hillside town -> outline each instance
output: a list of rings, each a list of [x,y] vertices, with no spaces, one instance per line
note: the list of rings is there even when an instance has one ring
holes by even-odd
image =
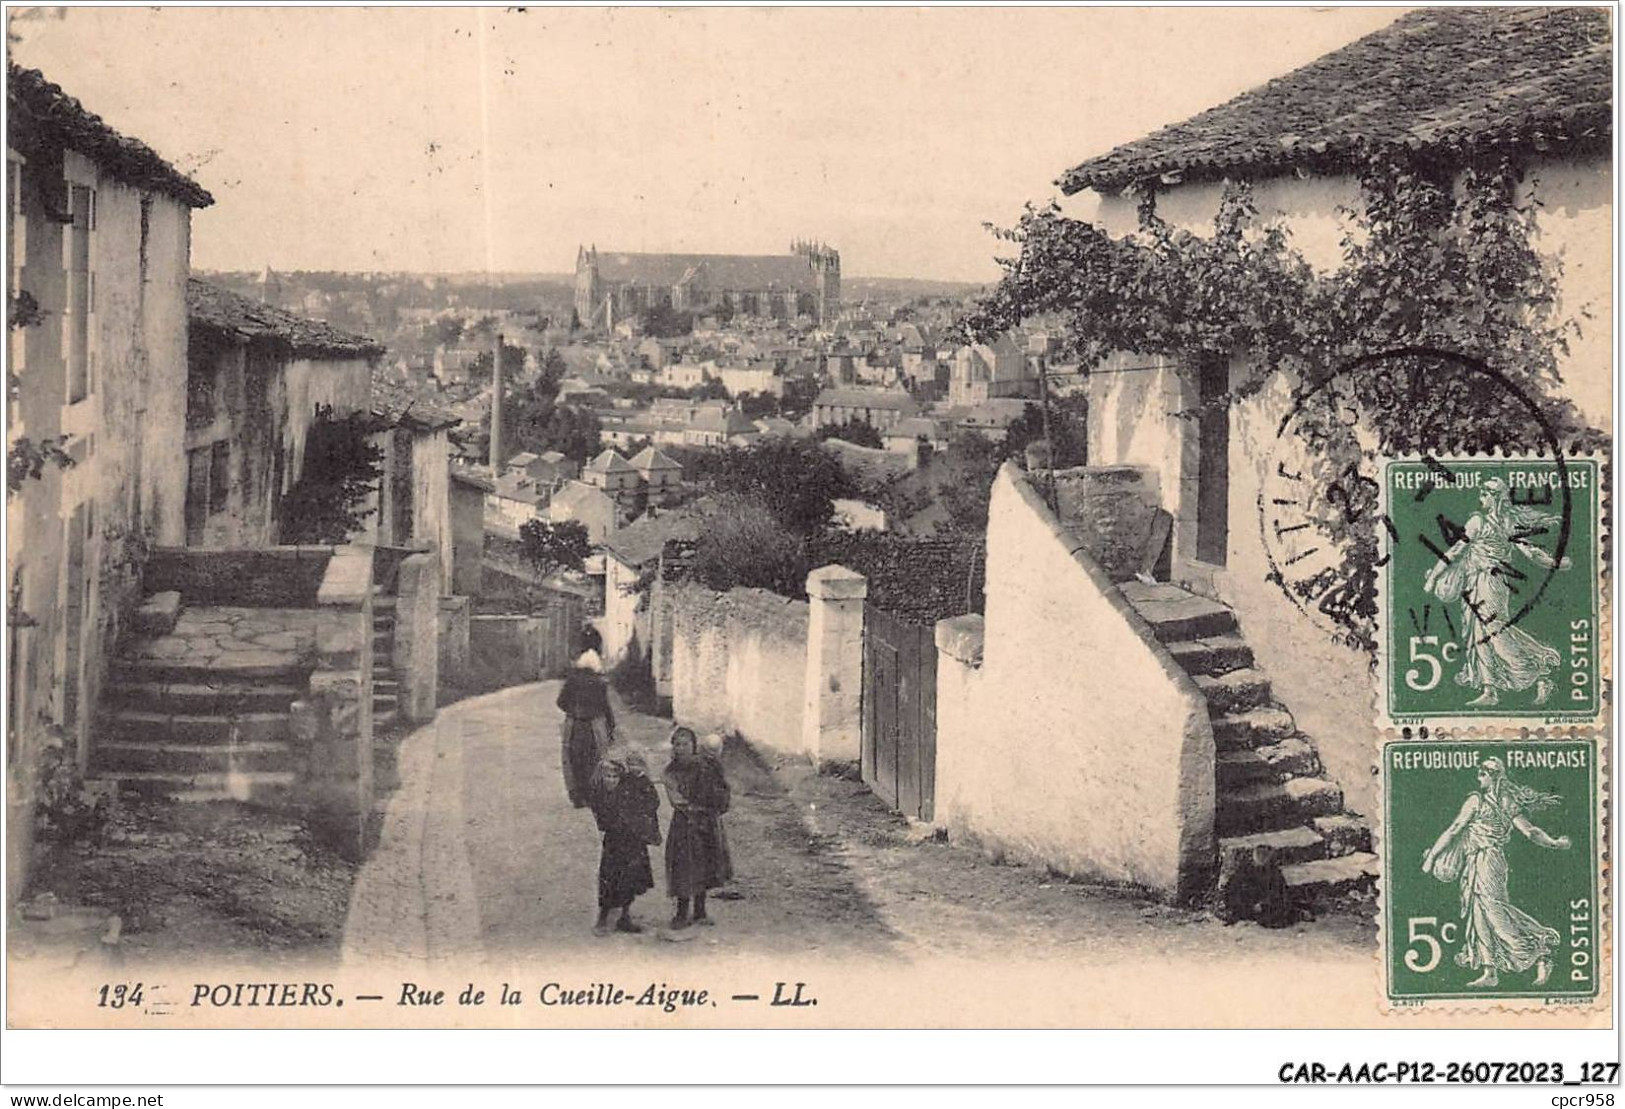
[[[799,238],[772,254],[622,252],[583,233],[573,274],[198,270],[192,224],[216,193],[36,68],[8,66],[8,906],[14,951],[56,965],[185,958],[201,944],[240,958],[439,961],[677,943],[764,955],[803,942],[840,955],[1072,958],[1111,935],[1122,959],[1318,959],[1365,974],[1377,939],[1377,744],[1369,704],[1371,582],[1336,560],[1296,579],[1269,480],[1324,466],[1294,373],[1339,342],[1289,318],[1303,307],[1244,267],[1283,242],[1295,253],[1265,276],[1331,298],[1378,263],[1336,230],[1377,176],[1356,158],[1425,146],[1430,166],[1469,179],[1492,153],[1536,165],[1529,273],[1561,251],[1561,277],[1473,311],[1484,334],[1563,312],[1606,322],[1610,195],[1607,13],[1599,9],[1426,9],[1200,115],[1055,172],[1062,193],[1092,195],[1095,223],[1029,210],[1024,254],[995,286],[842,273],[843,243]],[[671,757],[660,819],[729,822],[725,850],[694,883],[667,854],[672,910],[604,893],[612,821],[604,791]],[[1605,446],[1612,394],[1607,327],[1599,325],[1518,379],[1569,441]],[[1153,268],[1238,228],[1235,269],[1178,286]],[[1527,55],[1563,82],[1485,111],[1481,82]],[[1366,72],[1431,91],[1375,115]],[[1405,340],[1457,334],[1444,320],[1378,320]],[[1322,104],[1313,127],[1283,104]]]

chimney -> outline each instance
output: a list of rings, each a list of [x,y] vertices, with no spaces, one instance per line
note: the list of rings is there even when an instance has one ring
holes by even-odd
[[[503,380],[501,359],[503,343],[501,329],[499,325],[495,330],[492,375],[493,390],[491,409],[489,443],[489,463],[493,478],[501,475],[504,458],[502,451],[502,406]]]

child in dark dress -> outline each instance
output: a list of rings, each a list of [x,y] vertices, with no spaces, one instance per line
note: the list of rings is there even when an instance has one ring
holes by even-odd
[[[630,750],[618,758],[603,763],[593,794],[592,810],[603,837],[598,880],[598,916],[593,932],[601,936],[610,932],[610,916],[618,910],[620,914],[613,927],[619,932],[638,933],[643,929],[631,919],[630,906],[637,896],[655,887],[648,846],[661,843],[658,812],[658,796],[647,774],[647,763],[640,752]]]
[[[687,928],[691,924],[710,925],[706,901],[707,892],[726,883],[732,876],[731,861],[719,818],[730,806],[730,790],[719,759],[701,754],[694,732],[679,726],[671,735],[673,756],[662,777],[673,811],[666,846],[666,875],[669,895],[677,900],[677,909],[670,926],[674,930]]]

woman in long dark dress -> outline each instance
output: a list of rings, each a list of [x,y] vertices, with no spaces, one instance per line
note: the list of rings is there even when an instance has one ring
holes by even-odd
[[[647,764],[641,752],[629,751],[621,758],[603,763],[593,795],[593,812],[602,836],[602,851],[598,877],[598,913],[594,934],[607,935],[611,914],[620,911],[613,930],[632,934],[643,931],[633,920],[629,908],[636,897],[654,887],[654,878],[647,847],[661,843],[658,810],[658,796],[647,775]]]
[[[677,900],[677,910],[671,922],[671,929],[683,929],[692,924],[711,925],[706,903],[707,891],[724,885],[732,876],[731,861],[720,823],[720,816],[730,808],[730,791],[719,761],[700,754],[695,735],[689,728],[674,728],[671,739],[673,756],[662,777],[673,812],[666,842],[666,875],[669,895]]]
[[[567,715],[563,727],[562,761],[566,790],[571,803],[577,808],[587,807],[591,802],[593,780],[602,757],[614,740],[615,722],[597,650],[588,649],[579,656],[573,668],[565,676],[556,705]]]

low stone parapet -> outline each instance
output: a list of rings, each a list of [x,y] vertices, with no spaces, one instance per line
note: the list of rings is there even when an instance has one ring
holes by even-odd
[[[179,593],[185,605],[287,608],[307,607],[317,603],[317,593],[325,581],[336,549],[329,546],[284,546],[252,549],[154,548],[143,570],[142,587],[147,595],[173,591]]]

